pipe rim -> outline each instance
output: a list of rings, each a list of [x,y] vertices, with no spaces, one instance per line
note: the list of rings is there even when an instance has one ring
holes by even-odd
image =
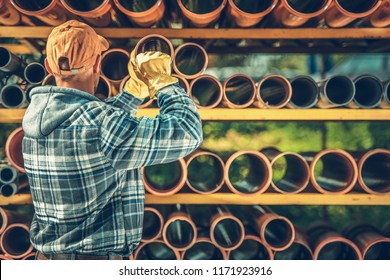
[[[211,109],[217,107],[221,102],[223,98],[223,88],[221,83],[218,79],[211,75],[207,74],[202,74],[191,81],[190,85],[189,94],[189,95],[193,101],[193,97],[194,98],[192,93],[195,82],[196,83],[200,80],[206,80],[210,81],[216,85],[218,89],[219,93],[219,95],[214,103],[212,103],[209,105],[204,106],[197,103],[195,103],[196,106],[201,109]]]
[[[161,243],[163,244],[173,252],[176,258],[176,260],[180,260],[181,258],[180,253],[176,250],[174,250],[171,248],[165,243],[161,240],[158,239],[150,242],[142,243],[138,246],[133,255],[133,259],[136,260],[138,260],[138,256],[142,249],[146,246],[153,243]]]
[[[150,34],[140,39],[137,43],[134,49],[135,55],[137,56],[140,52],[140,48],[144,43],[153,38],[157,38],[167,44],[170,51],[169,57],[170,56],[172,62],[174,59],[174,55],[175,51],[173,45],[169,39],[164,36],[157,34]]]
[[[317,261],[322,249],[326,246],[330,244],[335,242],[339,242],[344,244],[347,245],[353,249],[356,254],[358,260],[362,260],[363,257],[361,252],[355,243],[354,243],[348,239],[347,239],[343,237],[336,236],[332,237],[328,237],[321,241],[316,247],[313,253],[313,259]]]
[[[5,18],[0,19],[0,22],[5,25],[11,25],[9,26],[17,25],[19,24],[21,20],[21,16],[19,12],[11,5],[9,1],[6,2],[5,0],[0,0],[0,6],[5,7],[5,8],[9,14],[9,16]]]
[[[48,74],[44,79],[45,80],[43,80],[41,85],[44,86],[48,85],[49,86],[54,86],[56,85],[52,85],[50,84],[53,79],[55,84],[56,83],[55,78],[56,77],[52,74]]]
[[[353,100],[356,93],[356,89],[355,84],[348,76],[344,75],[333,75],[325,80],[321,86],[323,89],[321,93],[322,95],[322,92],[327,101],[328,102],[334,106],[340,107],[345,106],[351,102]],[[335,103],[334,101],[329,98],[329,94],[324,94],[327,93],[327,90],[325,90],[328,86],[330,82],[334,80],[335,79],[342,79],[348,82],[353,90],[352,89],[352,93],[350,97],[346,98],[346,101],[345,101],[341,103]]]
[[[272,168],[270,162],[266,156],[264,154],[254,150],[241,150],[243,151],[238,151],[232,154],[225,163],[224,176],[227,187],[228,186],[229,190],[236,194],[242,195],[245,196],[253,196],[264,193],[269,188],[272,178]],[[242,155],[245,155],[248,154],[256,157],[259,158],[266,168],[268,172],[267,173],[266,177],[267,177],[261,187],[257,191],[252,193],[248,193],[242,192],[236,189],[231,182],[229,176],[229,169],[231,165],[235,159]]]
[[[29,248],[23,253],[18,255],[9,253],[6,248],[3,244],[4,240],[4,237],[8,231],[14,228],[20,228],[24,229],[29,235],[29,228],[27,225],[19,223],[15,223],[8,226],[0,237],[0,246],[2,250],[4,253],[12,258],[18,259],[26,256],[32,252],[33,248],[34,247],[30,244],[29,243]]]
[[[355,89],[355,94],[353,100],[356,104],[357,105],[362,108],[373,108],[377,107],[381,103],[383,94],[383,86],[380,80],[375,76],[367,74],[363,74],[365,75],[361,75],[354,79]],[[376,102],[371,105],[367,105],[363,104],[356,100],[357,91],[357,87],[356,84],[360,81],[365,79],[366,80],[370,80],[380,86],[380,94],[378,100],[376,100]]]
[[[36,253],[34,252],[32,252],[30,253],[21,259],[24,260],[29,260],[30,258],[34,258],[31,260],[35,260]]]
[[[12,183],[10,184],[3,184],[0,188],[0,194],[4,197],[10,197],[14,195],[18,192],[18,186],[16,184]],[[7,193],[3,193],[6,192],[2,189],[4,189],[7,188],[6,190],[11,190],[11,192]]]
[[[264,77],[258,81],[257,89],[256,92],[256,96],[264,108],[270,108],[277,109],[285,107],[290,101],[291,100],[292,92],[292,88],[290,83],[287,78],[281,75],[277,74],[269,74]],[[280,104],[274,105],[270,105],[265,102],[261,96],[261,92],[260,89],[263,83],[267,81],[267,80],[271,80],[273,79],[282,81],[283,85],[288,91],[287,95],[286,96]]]
[[[274,254],[271,248],[264,243],[259,237],[251,234],[248,234],[244,236],[244,240],[243,242],[246,240],[252,240],[258,243],[262,246],[264,247],[268,254],[268,257],[270,257],[266,260],[274,260]],[[227,252],[227,256],[229,260],[232,260],[231,257],[233,250]]]
[[[290,4],[289,5],[288,0],[281,0],[280,6],[281,5],[282,5],[292,14],[296,16],[300,17],[304,19],[308,19],[319,16],[320,15],[324,13],[329,8],[333,1],[334,0],[324,0],[324,4],[320,7],[318,11],[311,13],[303,13],[296,10],[292,8]]]
[[[227,0],[222,0],[222,2],[220,6],[219,6],[214,10],[208,13],[202,14],[198,14],[193,12],[186,8],[184,4],[183,5],[182,0],[177,0],[177,3],[181,11],[187,16],[193,17],[198,19],[199,18],[203,19],[204,17],[208,17],[215,16],[221,13],[225,7],[227,3]]]
[[[187,95],[188,94],[190,90],[190,87],[188,82],[186,78],[178,74],[173,74],[170,76],[175,77],[179,79],[179,84],[180,82],[181,81],[184,85],[185,87],[182,88],[186,91]]]
[[[162,214],[156,208],[150,207],[145,207],[144,210],[144,212],[149,211],[149,212],[153,212],[158,218],[158,219],[160,222],[159,229],[157,233],[154,237],[147,239],[142,236],[141,241],[142,242],[150,242],[158,239],[162,232],[163,228],[164,220]]]
[[[106,98],[104,99],[109,98],[113,96],[112,91],[111,83],[110,82],[106,77],[101,74],[100,76],[99,74],[99,78],[98,85],[101,82],[103,82],[106,86],[108,90],[108,94]],[[97,97],[96,94],[96,90],[97,90],[96,88],[94,95],[96,97]]]
[[[162,237],[164,241],[167,246],[174,250],[183,251],[184,251],[190,248],[195,244],[197,237],[197,228],[195,224],[188,216],[188,215],[182,212],[173,213],[173,214],[166,222],[165,220],[164,226],[162,232]],[[167,232],[168,228],[173,222],[180,220],[179,221],[187,222],[191,227],[193,231],[193,237],[190,243],[182,247],[176,247],[170,243],[167,236]]]
[[[242,221],[240,220],[236,217],[229,213],[225,212],[221,216],[219,213],[219,216],[214,218],[211,223],[210,226],[210,239],[215,246],[220,248],[222,250],[230,251],[238,248],[242,243],[244,239],[245,235],[245,230]],[[234,220],[232,221],[236,222],[241,232],[241,235],[239,239],[236,244],[231,247],[228,248],[224,247],[217,242],[214,232],[217,225],[220,222],[227,219]]]
[[[228,260],[228,252],[224,250],[223,250],[217,246],[212,242],[210,238],[204,237],[198,237],[194,245],[200,243],[208,243],[213,245],[221,254],[223,258],[223,260]],[[185,254],[187,253],[188,249],[184,251],[183,250],[181,257],[182,260],[185,260]]]
[[[5,55],[6,53],[8,57],[8,61],[3,65],[0,65],[0,70],[4,71],[3,72],[9,73],[9,72],[2,69],[7,68],[8,64],[9,65],[12,60],[12,54],[7,48],[3,47],[0,46],[0,50],[2,53],[3,51]]]
[[[319,99],[319,95],[320,91],[318,86],[314,79],[312,77],[303,75],[300,75],[290,80],[290,82],[292,89],[292,95],[290,99],[290,104],[295,108],[303,108],[301,109],[311,108],[315,106],[318,103]],[[294,90],[293,83],[301,80],[304,80],[310,83],[314,87],[316,88],[316,95],[312,102],[309,105],[305,106],[300,106],[294,103],[293,100],[294,94]]]
[[[0,92],[0,102],[4,107],[9,108],[18,108],[23,107],[23,106],[26,102],[26,97],[25,92],[19,85],[15,84],[8,84],[3,87]],[[5,98],[3,97],[4,93],[5,92],[12,88],[13,88],[19,92],[22,96],[22,98],[20,102],[16,105],[14,105],[6,104],[4,101]]]
[[[51,2],[44,8],[40,10],[36,11],[30,11],[23,8],[18,5],[15,1],[16,0],[11,0],[11,4],[20,12],[27,15],[32,16],[38,16],[42,15],[46,13],[56,6],[58,4],[60,4],[59,0],[51,0]]]
[[[26,173],[26,171],[24,168],[24,166],[22,167],[17,164],[16,163],[13,159],[13,156],[14,154],[10,152],[10,147],[12,142],[15,137],[19,136],[19,134],[23,134],[22,137],[23,139],[24,135],[23,129],[24,128],[20,127],[11,132],[11,133],[8,137],[5,146],[5,152],[11,166],[15,167],[18,171],[22,173]]]
[[[390,25],[390,17],[387,22],[383,20],[380,19],[381,14],[388,10],[390,11],[390,2],[388,1],[384,1],[386,2],[381,2],[383,3],[382,6],[375,11],[374,12],[371,16],[369,21],[372,26],[378,28],[384,28]]]
[[[384,92],[383,93],[383,97],[386,102],[390,105],[390,80],[387,80],[389,81],[383,83]]]
[[[110,49],[105,52],[104,53],[101,59],[101,64],[103,67],[103,62],[110,54],[117,53],[122,54],[127,56],[128,60],[130,60],[130,55],[126,50],[119,48],[112,48],[114,49]],[[122,81],[127,75],[124,77],[120,79],[116,80],[108,78],[106,74],[104,72],[102,66],[101,71],[101,75],[105,77],[112,84],[118,84],[122,82]]]
[[[99,6],[92,10],[88,11],[80,11],[75,9],[68,4],[66,0],[60,0],[65,9],[74,14],[77,15],[88,18],[95,18],[100,17],[109,12],[112,7],[111,5],[111,1],[109,0],[102,0],[102,2]]]
[[[361,252],[362,256],[362,259],[365,260],[365,257],[368,251],[375,245],[382,243],[388,243],[390,247],[390,238],[382,237],[384,238],[378,238],[378,239],[373,241],[368,244],[367,245]]]
[[[313,253],[309,245],[304,242],[298,241],[299,240],[294,240],[292,244],[290,245],[293,246],[295,244],[297,244],[305,249],[310,256],[310,260],[314,260],[313,255]],[[275,251],[273,254],[274,259],[278,260],[274,257],[279,253],[281,253],[284,251]],[[286,251],[288,249],[287,247]]]
[[[260,231],[260,239],[263,240],[263,244],[264,243],[273,250],[276,251],[282,251],[290,247],[293,242],[294,242],[295,238],[295,229],[291,221],[285,217],[281,216],[272,213],[270,214],[265,214],[263,219],[265,219],[261,222]],[[267,225],[276,220],[281,220],[285,222],[287,226],[291,229],[291,235],[290,240],[287,241],[285,245],[280,247],[276,247],[272,245],[267,241],[266,236],[265,234]]]
[[[115,5],[116,5],[121,12],[130,17],[135,18],[142,18],[149,15],[149,14],[154,13],[160,8],[165,8],[163,0],[156,0],[156,3],[149,9],[145,11],[141,12],[134,12],[126,9],[119,1],[120,0],[113,0]]]
[[[227,107],[232,108],[246,108],[250,106],[254,102],[256,95],[256,86],[252,78],[245,74],[235,74],[231,76],[223,83],[223,92],[222,90],[223,96],[223,101],[226,102]],[[228,84],[232,79],[244,79],[249,82],[252,88],[252,95],[248,101],[246,103],[242,104],[236,104],[229,100],[229,99],[226,92]]]
[[[278,0],[271,0],[273,1],[271,5],[265,10],[261,12],[257,13],[249,13],[244,11],[238,7],[234,1],[235,0],[228,0],[229,5],[227,6],[233,9],[243,17],[251,18],[252,19],[256,19],[260,17],[263,17],[270,13],[276,6],[278,4]]]
[[[10,184],[14,182],[18,177],[17,171],[13,167],[8,165],[5,165],[0,168],[0,174],[5,170],[9,170],[12,174],[12,175],[11,179],[7,180],[2,179],[0,180],[2,184]]]
[[[382,0],[374,0],[377,1],[368,11],[360,13],[353,13],[344,9],[338,0],[333,0],[333,3],[339,12],[341,12],[343,15],[354,18],[362,18],[370,15],[376,11],[382,3]]]
[[[194,43],[184,43],[175,49],[174,54],[173,64],[172,66],[175,72],[186,79],[191,80],[196,78],[203,74],[206,69],[208,65],[208,56],[206,51],[201,45]],[[190,74],[188,75],[183,73],[178,69],[176,61],[177,54],[181,51],[187,47],[191,47],[199,50],[202,55],[203,55],[205,63],[204,64],[201,69],[201,70],[194,74]]]
[[[32,62],[26,66],[24,70],[24,74],[26,81],[33,85],[37,85],[41,84],[47,75],[45,67],[41,64],[37,62]],[[44,75],[43,76],[43,77],[40,81],[36,82],[32,82],[31,80],[27,78],[28,76],[27,74],[28,70],[32,67],[38,67],[43,70]]]
[[[7,214],[3,208],[1,206],[0,209],[0,215],[1,219],[0,230],[0,237],[4,231],[7,227],[9,220]]]

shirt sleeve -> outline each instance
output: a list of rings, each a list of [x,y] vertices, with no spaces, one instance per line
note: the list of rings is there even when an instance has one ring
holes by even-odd
[[[143,101],[145,99],[141,99],[134,96],[124,91],[116,96],[105,99],[104,102],[108,105],[121,109],[132,116],[135,116],[137,112],[139,106]]]
[[[113,167],[118,170],[128,170],[150,165],[172,162],[187,155],[196,149],[201,143],[203,139],[202,130],[202,125],[198,111],[194,103],[183,89],[177,85],[171,85],[162,89],[156,94],[160,111],[156,118],[150,118],[146,117],[136,118],[125,111],[112,108],[108,110],[101,124],[101,147],[102,151]]]

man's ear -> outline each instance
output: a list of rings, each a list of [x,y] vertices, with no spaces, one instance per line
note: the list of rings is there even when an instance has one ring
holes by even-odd
[[[101,55],[98,55],[97,57],[94,65],[93,68],[94,73],[100,73],[101,67]]]
[[[53,72],[49,65],[48,61],[47,60],[46,58],[44,61],[44,63],[46,70],[49,74],[53,74]]]

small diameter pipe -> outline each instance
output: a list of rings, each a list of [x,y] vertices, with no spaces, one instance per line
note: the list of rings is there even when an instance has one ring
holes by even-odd
[[[266,0],[260,1],[254,0],[248,1],[232,0],[228,0],[227,14],[229,18],[231,18],[238,26],[243,27],[251,27],[257,24],[268,14],[274,9],[278,2],[278,0]]]
[[[313,253],[308,243],[307,238],[301,231],[295,228],[295,237],[294,241],[290,247],[285,250],[276,252],[274,254],[274,259],[277,260],[312,260],[313,258]]]
[[[243,243],[236,249],[228,252],[228,258],[231,260],[273,260],[273,254],[272,250],[263,243],[258,236],[249,234],[245,235]]]
[[[154,100],[148,97],[146,98],[145,98],[143,102],[140,104],[138,108],[140,109],[148,107],[152,104]],[[123,92],[124,90],[125,85],[128,80],[129,80],[130,76],[128,74],[121,82],[120,86],[119,87],[119,92]]]
[[[325,20],[327,25],[333,28],[343,27],[347,25],[357,19],[367,17],[374,13],[378,9],[382,2],[381,0],[356,0],[352,1],[348,0],[333,0],[332,4],[328,10],[325,15]]]
[[[19,12],[28,16],[32,16],[47,24],[52,26],[56,26],[61,24],[65,22],[71,18],[70,14],[65,10],[58,0],[37,0],[33,1],[29,0],[11,0],[11,3]]]
[[[209,237],[198,237],[196,240],[195,244],[190,248],[182,252],[182,259],[185,260],[228,260],[226,251],[218,247],[211,241]]]
[[[359,248],[362,254],[364,260],[390,260],[390,238],[387,238],[382,235],[379,230],[372,226],[367,224],[350,224],[344,229],[343,234],[349,239],[355,243]]]
[[[223,96],[223,90],[222,85],[219,80],[212,76],[207,74],[204,74],[191,81],[189,94],[192,99],[198,108],[207,109],[215,108],[221,103]]]
[[[4,196],[4,197],[8,197],[12,196],[24,188],[25,188],[29,185],[28,180],[28,179],[25,174],[21,174],[16,182],[8,183],[1,185],[0,186],[0,194]]]
[[[187,171],[186,164],[183,158],[178,160],[170,163],[165,164],[161,164],[150,166],[144,167],[142,170],[143,176],[143,180],[146,190],[150,193],[159,196],[168,196],[176,193],[181,190],[185,183],[187,178]]]
[[[123,79],[128,75],[128,71],[129,53],[122,49],[114,48],[116,49],[111,49],[105,52],[102,57],[101,67],[101,71],[102,75],[108,79],[113,86],[119,87]]]
[[[36,252],[32,252],[26,256],[21,259],[23,260],[35,260],[35,258]]]
[[[314,226],[310,227],[307,232],[313,252],[313,260],[362,260],[362,255],[357,245],[350,240],[346,238],[341,236],[334,228],[328,225],[321,224]]]
[[[370,23],[373,27],[380,28],[384,28],[389,26],[390,24],[390,1],[388,0],[384,0],[381,5],[370,17]]]
[[[271,108],[276,109],[281,108],[287,105],[291,98],[292,92],[292,88],[290,82],[284,77],[280,75],[275,74],[271,74],[266,76],[258,81],[256,96],[256,100],[254,103],[255,106],[261,108]]]
[[[8,0],[0,0],[0,24],[8,26],[18,25],[19,24],[21,20],[21,16],[18,11],[14,8]]]
[[[135,24],[142,27],[150,27],[152,26],[162,19],[165,11],[165,5],[163,0],[145,0],[141,1],[133,0],[114,0],[114,3],[122,13],[124,13],[129,19],[131,21]]]
[[[162,232],[164,221],[164,219],[162,215],[159,210],[153,207],[145,207],[144,210],[144,218],[142,236],[141,242],[150,242],[155,240],[159,238]]]
[[[345,106],[352,101],[355,95],[356,90],[354,82],[348,77],[343,75],[335,75],[327,79],[318,83],[320,90],[320,96],[321,98],[317,104],[318,107],[323,108],[327,108],[340,107]]]
[[[230,190],[234,193],[242,195],[255,195],[263,193],[268,189],[272,179],[272,167],[265,155],[257,151],[242,150],[244,151],[237,151],[230,156],[226,162],[225,166],[224,175],[226,184]]]
[[[174,48],[171,42],[165,37],[161,35],[155,34],[150,34],[140,39],[135,47],[135,54],[137,55],[144,52],[153,51],[159,51],[169,55],[173,61],[174,55]]]
[[[354,79],[354,81],[356,92],[353,101],[349,105],[349,107],[354,108],[358,107],[366,109],[378,107],[382,100],[383,91],[383,87],[381,81],[376,77],[372,75],[362,75]]]
[[[226,80],[223,85],[223,97],[222,101],[223,105],[229,108],[234,108],[236,109],[249,107],[254,101],[256,93],[256,87],[253,79],[248,76],[244,74],[235,74]]]
[[[194,79],[200,76],[206,69],[208,65],[208,57],[207,53],[203,47],[198,44],[194,43],[185,43],[176,48],[173,63],[173,68],[176,74],[180,75],[187,79]]]
[[[339,149],[326,149],[314,155],[311,153],[303,153],[304,156],[310,164],[310,180],[315,189],[321,193],[328,194],[345,194],[352,190],[357,181],[358,173],[357,165],[353,157],[346,151]]]
[[[7,227],[3,233],[0,237],[0,246],[3,252],[7,255],[15,259],[19,259],[24,257],[31,253],[33,249],[32,245],[30,244],[29,233],[29,226],[25,224],[19,223],[14,223]]]
[[[56,86],[56,82],[55,78],[53,74],[50,74],[46,76],[42,82],[42,86],[48,85],[52,86]]]
[[[0,104],[1,104],[6,108],[23,108],[27,107],[28,104],[26,94],[25,92],[19,85],[15,84],[8,84],[1,89],[0,94]]]
[[[390,151],[383,149],[374,149],[363,154],[358,161],[358,181],[360,186],[365,192],[376,195],[383,195],[390,194]]]
[[[108,79],[101,75],[100,75],[98,84],[96,89],[94,95],[101,100],[104,100],[110,97],[112,97],[111,83],[110,82]]]
[[[24,62],[17,56],[4,47],[0,47],[0,71],[6,72],[7,73],[16,75],[23,78],[24,77],[23,73],[24,69],[26,66],[25,62]]]
[[[170,75],[177,78],[178,78],[179,82],[178,80],[180,86],[184,89],[186,93],[189,93],[190,91],[190,86],[186,78],[180,75],[174,74]]]
[[[317,17],[323,14],[329,7],[333,0],[316,0],[312,1],[300,0],[281,0],[278,6],[273,10],[273,15],[278,22],[287,27],[298,27],[304,24],[309,20]]]
[[[11,165],[16,168],[19,172],[25,173],[23,156],[22,151],[22,142],[24,135],[24,133],[22,127],[20,127],[16,129],[8,136],[5,147],[6,158],[7,157],[10,164]]]
[[[110,12],[113,11],[111,1],[109,0],[60,0],[62,4],[65,8],[67,10],[71,13],[81,17],[89,24],[98,27],[104,27],[110,25],[111,21],[112,21]]]
[[[134,259],[137,260],[180,260],[180,253],[177,251],[172,249],[166,244],[161,240],[156,240],[149,242],[145,243],[141,243],[136,250],[134,254]]]
[[[195,244],[197,236],[197,229],[195,224],[183,206],[179,205],[171,206],[170,212],[167,216],[162,232],[162,237],[167,246],[175,250],[184,251],[190,248]]]
[[[189,156],[187,160],[188,177],[186,182],[189,188],[193,191],[197,193],[204,194],[209,194],[214,193],[221,189],[224,183],[224,163],[222,159],[217,155],[213,153],[205,151],[198,151]]]
[[[383,94],[382,101],[380,105],[381,108],[390,108],[390,80],[382,82],[383,88]]]
[[[177,2],[181,11],[183,15],[193,26],[198,27],[206,27],[211,25],[215,23],[220,17],[223,10],[227,3],[227,0],[214,0],[210,1],[196,0],[178,0]]]
[[[6,165],[5,165],[0,168],[0,185],[3,184],[8,184],[13,183],[18,180],[18,175],[17,171],[14,167]]]
[[[283,193],[298,193],[304,190],[307,186],[309,182],[310,178],[310,171],[309,166],[305,159],[300,155],[296,153],[290,152],[281,152],[277,149],[268,148],[260,151],[267,156],[271,163],[273,177],[271,182],[271,186],[278,192]]]
[[[31,84],[36,85],[41,84],[45,78],[46,74],[46,72],[45,68],[42,64],[35,62],[28,64],[24,70],[24,76],[26,81]]]
[[[314,107],[317,103],[319,99],[319,89],[314,79],[309,76],[298,76],[290,80],[291,85],[292,89],[292,95],[288,107],[292,108],[303,109],[310,108]]]

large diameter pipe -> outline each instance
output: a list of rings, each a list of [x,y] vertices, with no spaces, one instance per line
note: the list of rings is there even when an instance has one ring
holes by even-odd
[[[116,49],[111,49],[105,52],[102,57],[101,67],[101,71],[102,75],[108,79],[112,85],[118,88],[123,80],[128,74],[128,65],[130,57],[128,52],[122,49],[114,48]]]
[[[162,231],[162,237],[164,242],[170,247],[175,250],[182,251],[187,250],[195,244],[197,236],[197,228],[195,224],[192,220],[190,216],[182,205],[175,205],[170,207],[169,212]]]
[[[111,16],[112,5],[110,0],[94,0],[92,1],[88,0],[60,0],[62,4],[65,8],[67,10],[71,13],[81,17],[89,24],[98,27],[102,27],[110,25],[112,21]]]
[[[256,100],[254,103],[255,106],[261,108],[271,108],[276,109],[281,108],[287,105],[291,99],[292,93],[292,88],[290,82],[284,77],[280,75],[276,74],[271,74],[266,76],[258,81],[256,96]]]
[[[348,77],[343,75],[335,75],[327,79],[319,82],[318,85],[320,89],[320,96],[321,98],[317,104],[318,107],[323,108],[329,108],[340,107],[345,106],[352,101],[355,95],[356,90],[354,82]]]
[[[11,132],[11,133],[8,137],[6,142],[5,149],[6,157],[7,157],[10,164],[11,165],[16,168],[19,172],[25,173],[23,156],[22,151],[22,142],[24,135],[24,133],[22,127],[20,127]]]
[[[105,77],[101,75],[100,75],[97,87],[95,91],[94,96],[95,96],[101,100],[104,100],[108,98],[112,97],[112,90],[110,81]]]
[[[296,228],[295,229],[295,238],[291,246],[288,248],[282,251],[278,251],[274,253],[274,259],[277,260],[312,260],[313,258],[313,253],[308,242],[306,237],[303,232],[302,232]]]
[[[209,26],[213,24],[218,20],[221,15],[222,10],[223,10],[227,3],[227,0],[214,0],[210,1],[194,0],[178,0],[177,2],[183,15],[190,23],[196,27],[205,27]]]
[[[352,190],[357,181],[358,173],[358,167],[353,157],[346,151],[339,149],[326,149],[315,154],[311,153],[303,153],[304,156],[310,164],[310,180],[315,189],[321,193],[328,194],[345,194]]]
[[[31,218],[11,210],[7,210],[1,207],[0,208],[0,235],[4,232],[6,228],[12,224],[17,223],[27,223],[31,221]]]
[[[272,179],[272,167],[265,155],[257,151],[242,150],[244,151],[237,151],[230,156],[226,162],[225,166],[224,175],[226,184],[230,190],[234,193],[242,195],[255,195],[263,193],[268,189]]]
[[[229,108],[246,108],[250,106],[254,101],[256,93],[256,86],[252,78],[244,74],[235,74],[226,80],[223,85],[223,97],[222,101],[223,105]]]
[[[124,13],[129,19],[131,21],[135,24],[142,27],[150,27],[155,24],[162,19],[165,11],[165,5],[163,0],[146,0],[141,1],[133,0],[114,0],[114,3],[122,13]]]
[[[370,17],[370,24],[374,27],[380,28],[384,28],[390,25],[390,1],[388,0],[384,0],[382,4]]]
[[[343,234],[357,245],[362,253],[363,259],[368,260],[390,260],[390,239],[383,236],[378,229],[370,225],[364,224],[350,224],[344,229]]]
[[[135,47],[135,54],[138,55],[138,54],[150,51],[159,51],[169,55],[173,61],[174,55],[174,48],[172,43],[165,37],[161,35],[155,34],[150,34],[140,39]]]
[[[28,103],[25,91],[18,85],[16,84],[8,84],[1,89],[0,94],[0,104],[6,108],[23,108],[27,107]]]
[[[362,255],[357,245],[350,240],[342,236],[332,227],[328,225],[323,224],[319,224],[309,228],[307,231],[308,237],[310,241],[311,246],[313,249],[313,258],[316,260],[362,260]]]
[[[186,159],[188,172],[187,183],[188,187],[193,191],[197,193],[204,194],[209,194],[214,193],[221,189],[224,183],[224,163],[222,159],[217,155],[213,153],[205,151],[197,151],[189,156],[187,160]]]
[[[201,75],[206,69],[208,65],[208,57],[207,53],[203,47],[198,44],[194,43],[185,43],[176,48],[173,63],[173,68],[176,74],[180,75],[187,79],[194,79]]]
[[[14,8],[8,0],[0,0],[0,24],[10,26],[19,24],[21,20],[21,16],[18,11]]]
[[[35,62],[34,62],[27,65],[24,70],[24,76],[26,81],[31,84],[36,85],[41,84],[45,78],[46,74],[46,72],[45,68],[42,64]]]
[[[0,237],[0,246],[3,252],[7,255],[15,259],[20,259],[32,252],[33,248],[30,243],[29,234],[29,226],[25,224],[19,223],[14,223],[7,227],[3,233]]]
[[[257,24],[268,14],[274,9],[278,2],[278,0],[269,0],[261,1],[253,0],[249,1],[235,0],[228,0],[227,14],[230,18],[234,20],[237,25],[241,27],[251,27]]]
[[[305,109],[314,107],[317,103],[319,99],[319,89],[314,79],[309,76],[305,76],[301,75],[303,76],[298,76],[290,80],[290,82],[292,89],[292,95],[288,106],[292,108],[302,109],[305,108]]]
[[[280,152],[279,150],[272,148],[267,148],[260,151],[267,156],[271,163],[272,171],[273,176],[272,177],[271,185],[277,192],[284,193],[298,193],[304,190],[307,186],[309,182],[310,178],[310,171],[309,166],[305,159],[300,155],[296,153],[290,152]]]
[[[343,27],[347,25],[357,19],[367,17],[374,13],[376,9],[378,9],[382,2],[382,0],[357,0],[353,1],[347,0],[334,0],[332,4],[328,10],[325,15],[325,20],[327,25],[333,28]]]
[[[358,178],[359,186],[366,192],[372,194],[379,195],[383,195],[390,194],[390,150],[380,149],[375,149],[367,152],[362,155],[358,160]]]
[[[144,210],[144,217],[142,235],[141,241],[144,242],[148,242],[153,241],[159,238],[162,232],[164,221],[164,219],[160,211],[154,207],[145,207]]]
[[[181,190],[185,183],[187,178],[187,171],[186,164],[183,158],[178,160],[170,163],[149,166],[142,168],[143,180],[146,190],[150,193],[159,196],[168,196],[176,193]]]
[[[6,72],[6,73],[18,75],[20,77],[24,77],[23,72],[26,65],[20,58],[11,52],[6,48],[4,47],[0,47],[0,71]]]
[[[161,240],[156,240],[149,242],[145,243],[141,243],[135,251],[134,254],[134,259],[137,260],[180,260],[180,254],[178,251],[174,250],[168,246]]]
[[[378,107],[382,100],[383,91],[383,87],[381,82],[376,76],[370,75],[361,75],[354,79],[354,82],[356,91],[352,102],[348,106],[352,108],[356,108],[357,107],[366,109]]]
[[[223,90],[222,85],[219,80],[218,80],[213,76],[206,74],[204,74],[191,81],[189,94],[191,98],[194,102],[198,108],[209,109],[217,107],[221,103],[223,96]]]
[[[209,237],[209,234],[205,232],[200,232],[198,237],[192,247],[182,252],[182,259],[185,260],[226,260],[228,259],[226,251],[218,247],[213,243]]]
[[[258,236],[251,234],[246,234],[243,243],[236,249],[228,252],[228,258],[231,260],[273,260],[273,254],[272,250],[263,243]]]
[[[323,14],[329,7],[333,0],[313,0],[309,1],[303,0],[281,0],[278,6],[274,9],[273,14],[277,21],[281,23],[287,27],[298,27],[306,23],[310,19],[317,17]]]
[[[139,106],[138,108],[144,108],[148,107],[152,104],[154,100],[149,98],[150,97],[146,97],[143,101]],[[122,81],[119,87],[119,92],[123,92],[125,87],[126,82],[130,79],[130,76],[128,74]],[[113,92],[115,92],[115,89],[112,89]]]
[[[47,24],[52,26],[56,26],[61,24],[65,22],[71,18],[70,14],[64,9],[59,0],[33,0],[35,1],[27,0],[11,0],[11,3],[19,12],[28,16],[32,16]]]

